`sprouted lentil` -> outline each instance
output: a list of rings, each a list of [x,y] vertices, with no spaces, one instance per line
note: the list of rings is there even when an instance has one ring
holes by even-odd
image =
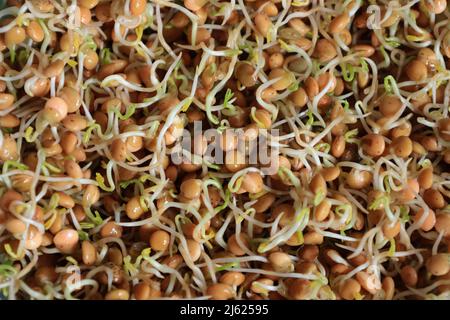
[[[140,0],[9,0],[0,15],[0,291],[8,299],[68,299],[143,300],[165,298],[226,299],[444,299],[450,299],[450,12],[446,0],[385,1],[277,0],[204,1]],[[271,161],[277,170],[267,175],[263,170],[267,164],[250,163],[239,145],[239,137],[249,142],[268,129],[279,129],[278,154]],[[185,131],[191,132],[200,121],[204,129],[180,165],[170,157]],[[212,141],[227,153],[222,164],[203,157]],[[206,128],[219,134],[214,142],[206,135]],[[240,134],[229,129],[243,129]]]

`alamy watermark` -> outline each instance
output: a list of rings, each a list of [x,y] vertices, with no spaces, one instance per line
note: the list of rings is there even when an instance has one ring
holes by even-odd
[[[256,127],[238,128],[226,128],[220,129],[212,128],[204,130],[201,120],[194,123],[192,130],[180,129],[178,143],[173,146],[170,153],[172,164],[179,165],[186,163],[197,165],[207,164],[212,167],[219,165],[251,166],[259,168],[263,175],[272,175],[277,173],[278,167],[278,158],[280,146],[278,129],[264,129]]]

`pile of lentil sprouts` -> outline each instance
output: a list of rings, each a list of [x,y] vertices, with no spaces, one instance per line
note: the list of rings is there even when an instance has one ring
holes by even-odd
[[[112,0],[8,0],[0,15],[0,291],[5,299],[248,299],[252,300],[271,299],[450,299],[450,117],[450,13],[446,0],[381,1],[283,0]],[[242,129],[241,138],[248,142],[262,132],[280,131],[271,143],[277,150],[274,173],[265,175],[260,164],[246,162],[246,156],[236,149],[237,134],[231,129]],[[192,132],[195,122],[219,134],[218,141],[210,141],[200,134],[188,157],[176,165],[171,156],[184,131]],[[215,142],[227,153],[224,163],[215,163],[202,157],[208,145]]]

